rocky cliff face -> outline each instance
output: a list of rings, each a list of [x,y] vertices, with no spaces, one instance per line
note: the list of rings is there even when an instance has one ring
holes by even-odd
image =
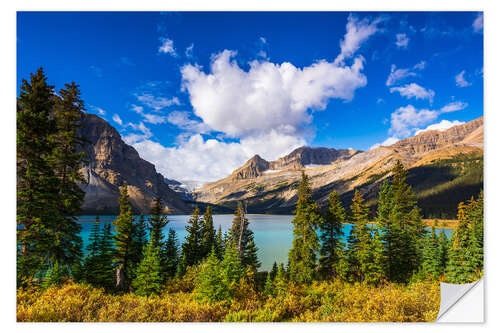
[[[255,155],[249,160],[241,167],[237,169],[232,173],[231,178],[236,180],[240,179],[244,179],[255,178],[261,175],[265,171],[269,169],[269,162],[263,159],[259,155]]]
[[[90,114],[84,114],[81,134],[89,142],[81,149],[87,153],[86,160],[81,170],[87,182],[80,187],[86,192],[83,207],[83,212],[102,213],[116,213],[118,209],[119,187],[127,183],[131,203],[136,212],[145,214],[149,212],[153,198],[160,195],[165,206],[165,213],[188,213],[187,206],[177,193],[171,190],[160,173],[156,172],[155,166],[141,158],[136,150],[124,142],[117,130],[100,117]]]
[[[483,122],[483,117],[479,118],[462,125],[455,126],[444,131],[433,130],[424,132],[411,138],[405,139],[398,142],[391,146],[393,148],[415,154],[420,154],[425,153],[448,146],[453,144],[457,144],[463,141],[466,143],[473,143],[481,140],[482,144]]]

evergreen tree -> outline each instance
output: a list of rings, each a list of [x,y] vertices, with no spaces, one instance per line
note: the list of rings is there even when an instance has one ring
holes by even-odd
[[[135,228],[135,243],[136,247],[140,249],[141,255],[139,261],[142,261],[142,254],[144,246],[148,246],[148,237],[146,221],[145,220],[144,215],[140,215],[140,216],[139,220]]]
[[[69,272],[68,271],[67,266],[61,265],[60,265],[58,261],[55,261],[54,265],[47,270],[44,278],[42,284],[42,288],[45,289],[49,288],[51,286],[60,286],[68,277]]]
[[[114,277],[115,268],[113,264],[114,255],[113,242],[113,237],[110,223],[106,223],[101,230],[101,234],[99,238],[98,255],[99,269],[96,274],[96,280],[97,286],[103,287],[107,290],[112,290],[115,285],[115,275]]]
[[[383,277],[383,268],[382,263],[383,247],[379,234],[368,225],[369,219],[369,209],[365,204],[362,196],[358,190],[356,190],[351,207],[351,221],[353,225],[351,231],[348,241],[348,252],[350,267],[352,278],[356,281],[370,283],[378,283]]]
[[[439,234],[438,241],[439,260],[440,270],[440,275],[442,275],[445,271],[446,267],[448,263],[448,256],[449,240],[443,231],[442,229]]]
[[[235,244],[241,262],[244,267],[250,266],[255,271],[261,266],[257,259],[257,252],[258,250],[254,242],[254,234],[249,228],[249,222],[245,215],[245,211],[241,202],[239,202],[237,210],[236,210],[232,225],[229,231],[229,237],[232,244]]]
[[[222,284],[226,285],[232,296],[236,285],[240,280],[243,276],[244,268],[241,263],[237,249],[235,243],[231,246],[226,246],[224,257],[220,264],[222,277]]]
[[[138,266],[136,276],[132,283],[133,286],[137,295],[142,296],[158,295],[160,293],[162,280],[162,273],[160,261],[160,250],[158,246],[155,246],[155,242],[153,237],[145,248],[144,247],[143,259]]]
[[[274,286],[274,295],[281,296],[285,296],[288,292],[288,283],[285,270],[283,266],[283,264],[281,264],[278,269],[276,277],[273,284]]]
[[[86,180],[80,172],[81,164],[84,160],[85,153],[80,149],[85,143],[84,139],[80,133],[82,116],[85,108],[78,85],[73,82],[70,84],[65,84],[65,88],[59,90],[59,96],[55,98],[54,115],[56,122],[56,133],[51,138],[54,142],[54,148],[51,158],[52,166],[59,181],[58,188],[58,205],[60,221],[56,223],[53,232],[57,238],[54,247],[56,260],[67,265],[72,265],[82,259],[82,241],[79,235],[81,227],[76,218],[80,211],[86,193],[78,186]]]
[[[133,222],[132,209],[129,200],[127,186],[125,185],[120,189],[121,195],[119,199],[120,213],[113,223],[115,227],[114,243],[115,251],[114,261],[117,270],[116,275],[116,288],[119,290],[127,290],[133,277],[134,263],[134,257],[133,248],[135,227]]]
[[[273,279],[270,273],[268,273],[266,279],[266,281],[264,287],[264,294],[268,296],[274,296],[274,288]]]
[[[169,222],[167,218],[163,213],[163,208],[161,198],[157,196],[154,200],[153,206],[149,217],[150,237],[153,241],[154,246],[161,249],[164,245],[164,239],[163,230],[168,223]]]
[[[169,232],[165,247],[165,258],[166,256],[165,269],[166,277],[169,278],[174,277],[176,273],[179,259],[179,249],[178,242],[175,230],[169,228]]]
[[[466,204],[461,202],[458,206],[458,212],[457,217],[458,221],[458,225],[451,239],[451,246],[448,251],[449,261],[446,270],[446,281],[453,283],[464,283],[471,282],[478,279],[482,275],[483,265],[483,241],[482,237],[483,229],[483,202],[482,193],[477,201],[473,198]]]
[[[201,245],[202,249],[201,257],[204,258],[208,256],[211,252],[213,248],[217,246],[216,243],[217,239],[216,232],[213,225],[213,220],[211,208],[210,206],[207,206],[205,213],[204,213],[201,231],[202,235]]]
[[[392,171],[393,175],[391,189],[387,189],[387,197],[382,202],[382,207],[380,211],[379,223],[384,223],[383,230],[385,248],[385,255],[387,264],[386,269],[386,273],[390,280],[398,282],[408,282],[412,275],[421,267],[422,261],[423,243],[425,234],[425,230],[421,220],[420,212],[416,204],[415,195],[411,187],[406,182],[407,172],[402,163],[398,160]],[[387,205],[391,205],[391,210],[387,217],[385,208]]]
[[[272,268],[269,275],[270,275],[272,280],[274,281],[275,278],[278,270],[278,266],[276,262],[276,260],[273,264]]]
[[[99,265],[99,250],[101,239],[101,228],[99,216],[97,216],[92,226],[89,236],[89,244],[87,245],[87,249],[88,253],[84,261],[84,274],[86,282],[96,286],[98,285],[96,279],[99,271],[101,267]]]
[[[437,224],[437,221],[435,221],[432,227],[431,235],[428,235],[425,239],[425,245],[423,254],[423,258],[422,269],[424,273],[434,279],[437,279],[442,273],[442,269],[441,256],[438,237],[437,237],[435,228]]]
[[[222,260],[224,253],[224,247],[225,241],[222,233],[221,226],[220,224],[218,230],[216,237],[215,246],[215,250],[216,254],[220,261],[221,260]]]
[[[61,220],[59,209],[59,181],[54,171],[51,158],[55,145],[52,139],[57,130],[56,120],[53,116],[54,100],[53,86],[48,85],[46,76],[41,67],[35,74],[31,74],[29,82],[23,79],[17,106],[17,129],[16,133],[17,167],[17,233],[18,255],[17,265],[18,283],[25,279],[31,279],[38,272],[51,266],[58,254],[53,248],[57,243],[57,235],[52,231]]]
[[[321,242],[320,257],[320,268],[321,272],[324,277],[330,277],[336,275],[337,266],[342,256],[344,245],[342,241],[343,234],[342,230],[345,219],[345,211],[339,199],[339,194],[335,191],[329,195],[329,204],[328,209],[320,226],[320,238]]]
[[[199,215],[199,209],[195,208],[190,218],[186,227],[187,234],[185,242],[182,245],[182,250],[183,264],[186,267],[192,266],[198,264],[202,259],[202,255],[203,251],[202,246],[202,222]]]
[[[211,303],[230,299],[231,297],[229,286],[223,282],[222,276],[221,263],[213,249],[207,259],[202,264],[200,272],[196,278],[196,283],[195,292],[198,298],[206,300]]]
[[[322,224],[322,218],[319,213],[319,208],[316,202],[311,199],[312,194],[307,175],[302,171],[302,178],[299,184],[298,191],[298,199],[296,213],[292,223],[294,227],[294,235],[293,246],[288,255],[289,261],[289,272],[291,280],[300,283],[308,283],[313,280],[316,267],[316,259],[319,248],[319,240],[316,231],[318,225]]]

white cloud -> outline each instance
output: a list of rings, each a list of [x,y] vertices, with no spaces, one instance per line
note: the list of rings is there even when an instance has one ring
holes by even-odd
[[[402,97],[403,96],[409,99],[413,97],[417,99],[425,99],[429,100],[430,104],[432,104],[435,93],[433,90],[425,88],[415,83],[411,83],[400,87],[394,87],[390,88],[390,92],[392,93],[396,91],[400,93]]]
[[[123,125],[123,123],[121,119],[118,114],[114,114],[112,118],[112,120],[120,125]]]
[[[95,106],[91,106],[93,105],[89,106],[90,109],[98,113],[99,115],[104,116],[105,116],[107,112],[103,109],[99,107]]]
[[[397,69],[396,65],[392,64],[390,73],[386,82],[386,86],[391,86],[405,78],[412,76],[418,75],[414,72],[410,71],[411,70],[407,68],[405,69]]]
[[[196,115],[213,130],[223,132],[232,137],[246,136],[255,133],[265,132],[274,129],[286,134],[298,133],[302,125],[311,121],[310,109],[320,110],[325,108],[329,99],[334,98],[350,101],[354,96],[355,90],[366,85],[367,79],[362,72],[364,59],[358,56],[351,66],[341,66],[321,60],[308,67],[298,68],[290,63],[275,64],[267,61],[252,61],[248,72],[240,68],[236,62],[231,60],[237,53],[225,50],[213,57],[209,74],[204,73],[198,66],[186,65],[181,70],[184,88],[189,92],[190,100]]]
[[[185,51],[185,54],[187,58],[192,58],[193,56],[193,51],[194,45],[193,43],[187,47]]]
[[[175,105],[180,105],[180,101],[177,97],[169,98],[171,99],[161,96],[156,96],[150,93],[143,93],[135,95],[138,101],[149,107],[155,111],[158,112],[164,108],[169,107]]]
[[[381,143],[377,143],[373,145],[369,148],[370,150],[376,148],[380,147],[381,146],[390,146],[399,141],[400,139],[396,137],[389,137]]]
[[[167,118],[168,122],[175,125],[180,128],[191,132],[200,133],[206,133],[210,131],[209,127],[203,123],[189,118],[189,113],[185,111],[174,111],[169,114]]]
[[[426,131],[433,130],[443,131],[455,126],[464,124],[465,123],[457,120],[451,121],[446,120],[442,120],[441,122],[433,124],[428,126],[424,129],[420,129],[415,132],[415,136],[421,133]]]
[[[380,98],[378,98],[376,102],[378,104],[385,103],[384,99]]]
[[[166,117],[161,115],[146,113],[145,114],[144,109],[142,106],[132,105],[131,109],[135,112],[143,117],[144,122],[152,124],[160,124],[165,122],[166,121]]]
[[[463,69],[460,73],[455,76],[455,81],[457,86],[462,87],[466,87],[471,85],[471,83],[466,80],[464,76],[465,76],[466,71],[464,70]]]
[[[391,114],[391,128],[389,129],[389,133],[399,137],[407,137],[409,136],[420,127],[428,124],[437,119],[438,116],[443,113],[447,113],[461,110],[467,107],[467,103],[459,102],[453,102],[443,106],[440,110],[417,109],[411,105],[405,107],[401,107]]]
[[[420,62],[415,65],[414,65],[413,69],[423,70],[426,66],[426,62],[424,61],[420,61]]]
[[[176,147],[165,147],[150,139],[150,133],[145,130],[126,137],[138,151],[142,157],[153,162],[164,175],[172,179],[212,181],[227,176],[254,155],[258,154],[267,160],[274,160],[305,144],[312,131],[308,126],[312,120],[312,112],[325,109],[330,99],[335,98],[347,102],[353,99],[356,90],[368,84],[364,71],[364,57],[353,55],[376,29],[376,23],[350,17],[347,26],[347,32],[341,47],[343,52],[341,58],[354,57],[349,66],[340,61],[320,60],[302,69],[288,62],[278,64],[259,58],[249,63],[249,70],[242,69],[234,59],[237,52],[226,50],[212,56],[209,68],[203,71],[199,65],[186,64],[181,68],[182,89],[188,93],[193,110],[194,116],[190,112],[174,111],[167,115],[166,120],[184,130],[177,138]],[[156,95],[143,93],[136,96],[143,105],[160,111],[167,104],[180,104],[178,100],[157,100]],[[259,38],[260,45],[268,45],[266,40]],[[204,134],[217,135],[216,138],[209,138]]]
[[[379,17],[371,21],[367,18],[360,20],[351,14],[350,13],[346,27],[346,33],[342,41],[340,42],[341,52],[335,60],[335,64],[343,64],[344,59],[353,57],[353,56],[358,50],[364,42],[368,40],[368,38],[374,34],[378,31],[377,24],[383,20]]]
[[[200,133],[182,139],[178,146],[167,148],[156,142],[149,140],[138,141],[132,145],[140,152],[141,157],[155,164],[159,172],[170,179],[183,180],[214,181],[226,176],[246,162],[251,156],[258,154],[265,159],[272,160],[282,156],[284,151],[288,153],[294,149],[306,144],[304,140],[291,136],[287,136],[271,131],[267,136],[245,139],[238,142],[224,142],[214,139],[204,140]]]
[[[395,43],[398,48],[407,48],[409,43],[409,37],[407,37],[407,35],[403,33],[398,33],[396,36],[396,41]]]
[[[440,109],[440,112],[443,113],[453,112],[458,111],[464,109],[468,106],[468,104],[460,101],[456,101],[458,102],[452,102],[446,105]]]
[[[483,29],[483,13],[479,13],[475,20],[474,21],[472,26],[475,32],[481,32]]]
[[[136,124],[130,123],[126,124],[126,127],[130,127],[135,131],[141,132],[139,133],[131,133],[123,137],[123,139],[127,144],[132,145],[137,144],[135,143],[140,142],[148,139],[152,137],[153,135],[151,131],[148,127],[145,126],[143,122],[138,123],[140,124]]]
[[[171,56],[176,57],[177,55],[175,49],[174,50],[173,40],[166,38],[161,37],[160,40],[161,44],[159,48],[159,52],[162,53],[170,54]]]

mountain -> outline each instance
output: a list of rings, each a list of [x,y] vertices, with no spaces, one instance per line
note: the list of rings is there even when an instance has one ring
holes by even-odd
[[[127,183],[131,203],[135,212],[143,214],[149,213],[153,198],[160,196],[165,206],[165,213],[176,214],[188,213],[189,209],[181,198],[179,194],[170,189],[164,177],[156,171],[155,166],[149,162],[142,159],[134,148],[124,142],[117,130],[103,119],[93,114],[83,114],[81,134],[88,142],[81,149],[87,153],[86,160],[82,167],[81,171],[85,178],[85,183],[80,186],[85,192],[84,202],[82,207],[83,213],[100,214],[108,213],[113,214],[118,212],[119,187]]]
[[[268,162],[256,155],[228,177],[206,185],[191,194],[197,202],[209,203],[233,209],[241,199],[247,202],[249,212],[258,213],[290,213],[294,210],[296,201],[296,188],[303,169],[309,176],[314,198],[322,205],[326,205],[328,196],[333,190],[339,192],[344,203],[348,205],[355,189],[359,189],[364,195],[370,205],[375,205],[379,185],[385,179],[391,176],[391,169],[398,159],[409,169],[408,181],[414,188],[417,193],[417,198],[425,216],[429,218],[438,217],[454,217],[458,202],[467,200],[482,189],[483,179],[482,173],[483,153],[483,117],[443,131],[425,131],[413,137],[399,141],[389,147],[380,147],[364,152],[351,150],[302,147],[275,161]]]

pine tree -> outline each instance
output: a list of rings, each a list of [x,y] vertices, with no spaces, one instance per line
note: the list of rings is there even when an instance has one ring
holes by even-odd
[[[195,292],[198,298],[201,299],[206,300],[211,303],[231,299],[231,292],[228,285],[224,283],[222,274],[221,263],[213,249],[209,256],[202,264],[200,272],[196,278],[196,283]]]
[[[360,192],[356,189],[351,206],[351,221],[353,225],[351,231],[348,241],[348,254],[351,273],[352,277],[355,281],[364,282],[372,284],[378,283],[383,277],[382,254],[383,249],[379,234],[368,225],[369,219],[369,211]]]
[[[116,264],[116,288],[119,290],[127,290],[133,277],[134,269],[133,261],[134,257],[133,248],[134,235],[135,227],[133,223],[134,219],[132,215],[132,209],[129,200],[127,186],[125,185],[120,189],[121,195],[119,199],[120,213],[113,223],[115,227],[114,243],[115,249],[114,263]]]
[[[246,248],[244,257],[242,263],[243,266],[251,269],[254,273],[257,272],[261,264],[260,263],[257,256],[258,249],[256,246],[252,237],[249,242]]]
[[[482,238],[483,228],[483,200],[481,194],[478,201],[473,198],[466,204],[461,202],[458,206],[458,212],[457,217],[458,221],[458,225],[451,239],[451,246],[448,251],[449,260],[446,269],[446,281],[453,283],[464,283],[471,282],[478,279],[482,275],[483,265],[483,242]]]
[[[436,279],[441,275],[442,271],[439,243],[435,228],[437,224],[437,221],[435,221],[432,227],[431,234],[425,238],[425,245],[423,254],[423,258],[422,269],[424,273],[434,279]]]
[[[329,204],[328,209],[319,227],[321,236],[320,237],[321,242],[320,257],[320,269],[323,276],[324,277],[336,276],[337,266],[341,258],[344,245],[342,240],[343,234],[342,230],[345,219],[345,211],[339,199],[339,194],[335,191],[329,195]]]
[[[192,266],[198,264],[202,259],[202,255],[203,251],[202,246],[202,229],[201,220],[199,214],[199,209],[195,208],[190,218],[186,227],[186,230],[188,234],[185,241],[182,245],[182,250],[183,264],[186,267]]]
[[[155,242],[153,237],[145,248],[144,247],[143,259],[138,266],[136,276],[132,283],[133,286],[137,295],[142,296],[158,295],[160,293],[162,280],[162,273],[160,261],[160,250],[158,246],[155,246]]]
[[[274,287],[272,275],[269,273],[268,272],[266,279],[266,281],[264,287],[264,294],[268,296],[274,296]]]
[[[59,181],[54,171],[51,159],[55,146],[52,138],[57,130],[56,120],[53,116],[54,100],[53,86],[47,85],[47,79],[41,67],[35,74],[31,74],[30,81],[22,80],[21,90],[17,105],[17,129],[16,133],[17,167],[17,233],[18,255],[17,265],[18,283],[25,279],[30,280],[38,272],[46,269],[53,264],[58,252],[54,250],[58,236],[52,231],[61,220],[59,208]]]
[[[155,247],[163,248],[164,244],[164,239],[163,230],[168,223],[169,222],[167,218],[163,213],[163,208],[161,198],[157,196],[154,200],[153,206],[148,220],[150,229],[150,236],[153,241]]]
[[[318,225],[322,224],[322,219],[319,213],[319,208],[316,202],[311,199],[312,194],[307,175],[302,171],[302,178],[299,184],[298,191],[298,202],[295,216],[292,222],[294,229],[293,233],[294,235],[293,246],[288,255],[289,261],[289,272],[291,280],[300,283],[308,283],[312,281],[315,275],[316,263],[316,259],[319,249],[319,240],[316,231]]]
[[[211,252],[214,247],[216,247],[216,230],[214,229],[213,222],[211,207],[208,205],[204,214],[203,219],[201,231],[202,235],[201,245],[202,249],[201,257],[204,258],[208,256]]]
[[[106,223],[101,230],[101,234],[99,238],[98,255],[99,270],[98,271],[95,278],[98,286],[105,288],[107,290],[112,290],[115,285],[115,275],[114,277],[115,268],[113,264],[114,255],[113,242],[113,237],[110,223]]]
[[[99,216],[97,216],[92,226],[89,236],[89,243],[87,247],[88,253],[84,261],[84,274],[86,282],[87,282],[95,286],[99,285],[96,280],[98,273],[100,269],[99,262],[99,246],[101,241],[100,237],[101,233],[101,228]]]
[[[439,234],[438,241],[439,262],[440,270],[440,277],[445,271],[446,267],[448,264],[448,258],[449,240],[443,231],[442,229]]]
[[[76,218],[80,211],[86,193],[78,186],[86,180],[80,172],[81,164],[84,160],[85,152],[79,151],[85,142],[80,132],[82,126],[81,121],[84,109],[84,105],[78,85],[73,82],[69,84],[65,84],[65,88],[59,90],[59,97],[55,98],[54,117],[56,121],[56,133],[51,138],[54,142],[54,148],[51,158],[51,162],[59,181],[58,202],[60,221],[56,223],[53,231],[56,236],[56,242],[54,246],[55,256],[60,263],[71,265],[81,260],[82,254],[82,241],[79,235],[81,227]]]
[[[224,238],[222,232],[221,225],[219,225],[218,231],[216,237],[215,246],[215,250],[216,254],[220,261],[221,260],[222,260],[224,253],[224,245],[225,243]]]
[[[49,288],[51,286],[60,286],[68,277],[69,273],[67,267],[68,266],[60,265],[58,261],[55,261],[54,265],[47,270],[44,278],[42,284],[42,288],[45,289]]]
[[[249,222],[245,215],[245,211],[241,202],[239,202],[237,210],[236,210],[232,225],[229,231],[229,236],[231,243],[235,244],[241,262],[244,267],[250,266],[255,271],[261,266],[257,259],[257,253],[258,249],[255,245],[253,232],[249,228]]]
[[[167,278],[171,278],[175,276],[177,269],[179,258],[178,259],[179,253],[179,249],[178,242],[175,230],[169,228],[169,232],[165,247],[165,255],[166,259],[165,266],[165,273]]]
[[[135,227],[135,234],[134,232],[135,237],[134,242],[135,242],[135,246],[139,249],[141,254],[139,259],[138,262],[142,261],[142,255],[143,249],[148,243],[148,237],[146,221],[145,220],[144,215],[140,215],[139,221]]]
[[[236,285],[240,280],[243,277],[244,267],[241,263],[235,242],[233,245],[228,245],[225,250],[224,257],[220,265],[222,277],[222,284],[226,285],[231,295],[233,295]]]
[[[283,266],[283,264],[281,264],[278,269],[276,277],[273,284],[274,286],[274,295],[281,296],[281,297],[285,296],[288,292],[288,283],[285,270]]]
[[[412,275],[417,272],[420,267],[422,262],[423,242],[425,234],[425,229],[422,223],[419,209],[416,204],[415,195],[411,187],[406,182],[407,176],[407,172],[402,163],[398,160],[392,171],[393,175],[391,188],[387,194],[387,200],[382,202],[383,206],[390,204],[392,208],[387,218],[386,211],[380,214],[379,220],[385,223],[383,232],[384,236],[384,242],[386,249],[385,253],[387,265],[386,270],[388,276],[391,281],[402,282],[408,282]]]
[[[275,278],[278,270],[278,266],[276,262],[276,260],[273,264],[272,268],[269,274],[270,275],[272,280],[274,281]]]

